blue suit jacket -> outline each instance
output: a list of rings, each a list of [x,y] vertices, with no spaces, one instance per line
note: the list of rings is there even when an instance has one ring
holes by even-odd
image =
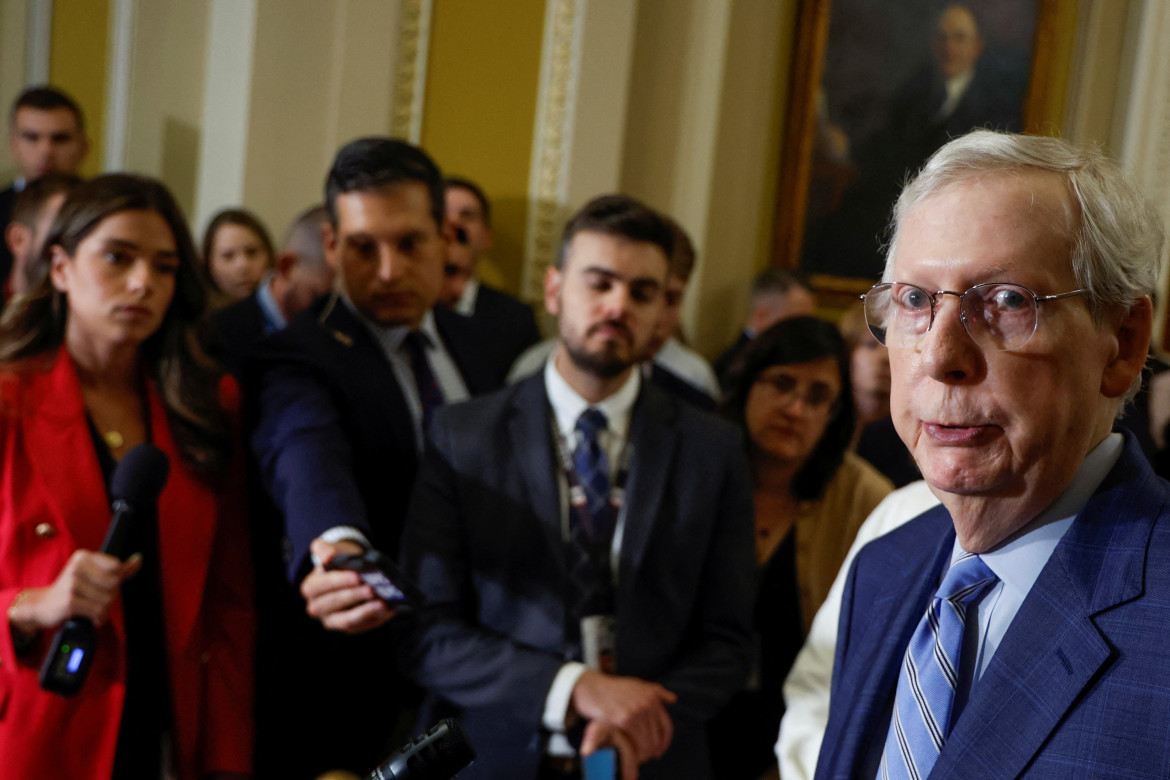
[[[1170,485],[1154,475],[1132,436],[1127,435],[1124,453],[1057,546],[1009,628],[946,743],[930,778],[1170,778],[1170,657],[1166,642],[1170,605]],[[817,768],[816,778],[856,777],[874,744],[884,742],[902,656],[948,561],[955,536],[949,515],[941,506],[863,548],[855,560],[845,587],[833,678],[830,717]]]
[[[453,714],[460,717],[480,756],[463,778],[533,779],[543,750],[542,713],[549,688],[563,663],[566,572],[559,491],[549,405],[542,372],[500,392],[443,409],[432,426],[432,444],[419,475],[403,540],[403,568],[425,591],[430,603],[418,612],[405,657],[405,670],[431,693],[423,721]],[[631,420],[630,439],[633,451],[618,575],[616,656],[618,673],[659,682],[679,696],[671,711],[676,733],[666,756],[643,767],[642,778],[709,778],[704,724],[744,681],[750,644],[754,570],[751,495],[741,438],[730,424],[692,408],[645,382]]]
[[[257,764],[257,777],[314,777],[332,768],[344,768],[363,776],[412,735],[395,731],[417,694],[396,673],[390,626],[355,636],[327,632],[304,614],[304,601],[294,586],[308,570],[308,544],[331,526],[348,525],[362,529],[375,548],[395,556],[419,459],[411,415],[391,365],[371,333],[343,302],[328,295],[262,343],[244,369],[248,415],[259,478],[271,500],[255,495],[253,522],[257,551],[258,600],[261,614]],[[485,392],[501,385],[507,366],[486,364],[482,340],[469,320],[436,307],[435,325],[471,393]],[[293,586],[284,585],[279,554],[283,546],[285,573]]]

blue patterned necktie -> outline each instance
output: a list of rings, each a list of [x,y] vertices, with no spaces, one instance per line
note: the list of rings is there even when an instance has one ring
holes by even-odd
[[[595,525],[588,530],[591,537],[605,537],[608,531],[604,526],[609,513],[610,489],[609,464],[606,455],[599,442],[599,432],[607,429],[608,421],[604,412],[595,408],[587,408],[577,420],[576,429],[580,435],[578,444],[573,453],[573,463],[587,500],[587,509]]]
[[[921,780],[929,775],[950,732],[968,607],[989,590],[998,578],[977,555],[964,553],[951,566],[911,638],[899,675],[893,715],[886,739],[879,777],[885,780]]]
[[[570,507],[568,543],[566,547],[566,559],[569,577],[566,610],[566,656],[574,660],[584,660],[581,642],[581,618],[592,615],[608,615],[613,613],[613,590],[609,558],[615,515],[610,499],[608,460],[598,441],[598,433],[607,428],[607,417],[599,409],[589,408],[582,413],[575,426],[580,435],[572,456],[576,477],[584,497],[584,507]]]

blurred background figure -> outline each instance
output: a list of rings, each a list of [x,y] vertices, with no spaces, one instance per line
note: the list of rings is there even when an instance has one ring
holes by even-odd
[[[854,451],[876,468],[898,488],[920,479],[920,474],[909,451],[895,430],[890,413],[890,394],[891,380],[888,350],[874,338],[865,321],[863,304],[859,301],[846,310],[838,326],[849,348],[854,400],[858,416],[853,442]]]
[[[84,117],[77,103],[59,89],[43,86],[25,89],[12,104],[8,140],[9,152],[17,167],[18,175],[11,185],[0,192],[0,229],[6,228],[12,218],[16,196],[31,182],[49,173],[76,175],[89,150],[89,143],[86,137]],[[0,241],[0,288],[10,276],[13,259],[6,241]]]
[[[217,307],[242,300],[255,293],[267,271],[272,267],[275,253],[268,230],[255,215],[246,210],[234,208],[220,211],[212,218],[205,232],[202,246],[206,278],[212,292],[212,305]]]
[[[456,310],[474,276],[474,258],[466,228],[447,222],[447,259],[444,265],[443,278],[443,285],[440,292],[439,303]]]
[[[0,506],[0,606],[6,616],[0,659],[5,685],[5,716],[0,722],[0,748],[6,777],[239,779],[250,775],[253,744],[253,642],[255,626],[242,479],[234,421],[239,394],[197,347],[190,330],[204,313],[206,296],[199,279],[197,256],[183,217],[165,187],[151,179],[110,174],[79,185],[62,208],[30,277],[30,290],[13,301],[0,324],[0,417],[1,479],[6,487]],[[156,507],[136,513],[125,544],[127,561],[98,552],[111,517],[110,483],[119,460],[142,442],[151,442],[169,458],[170,474]],[[38,686],[38,671],[55,629],[72,616],[95,622],[97,645],[91,672],[79,694],[70,698],[48,694]]]
[[[492,245],[494,236],[491,225],[491,205],[482,189],[468,178],[446,177],[445,182],[445,216],[448,227],[448,257],[444,273],[444,285],[440,302],[487,329],[492,337],[489,343],[493,361],[510,366],[526,349],[540,341],[540,335],[532,308],[516,298],[481,281],[477,271],[478,265]]]
[[[289,228],[272,270],[265,275],[255,293],[216,312],[212,318],[218,341],[215,347],[216,356],[233,375],[240,377],[246,360],[264,336],[282,329],[301,312],[332,289],[335,273],[325,259],[322,230],[328,219],[328,212],[322,204],[301,213]]]
[[[754,482],[757,580],[754,620],[756,656],[749,681],[711,725],[712,755],[718,759],[717,774],[723,780],[757,780],[775,763],[773,748],[784,709],[782,691],[784,680],[862,522],[892,489],[891,483],[867,463],[848,451],[856,423],[847,346],[835,326],[808,316],[780,321],[753,340],[744,355],[742,369],[734,376],[722,411],[745,431]]]
[[[750,312],[744,328],[736,342],[726,349],[712,364],[724,391],[728,390],[729,382],[746,345],[757,335],[781,320],[801,316],[813,316],[816,304],[812,289],[800,274],[790,269],[778,268],[769,268],[756,276],[752,283],[750,293]]]
[[[28,288],[27,271],[34,258],[40,254],[45,236],[67,196],[82,181],[72,174],[50,173],[27,184],[21,192],[17,194],[10,221],[4,231],[4,243],[12,256],[12,266],[4,291],[5,300],[23,292]]]
[[[872,337],[865,322],[863,306],[860,301],[846,309],[839,323],[839,328],[849,351],[854,403],[857,411],[857,425],[854,441],[866,425],[890,416],[890,374],[888,353],[885,347]]]

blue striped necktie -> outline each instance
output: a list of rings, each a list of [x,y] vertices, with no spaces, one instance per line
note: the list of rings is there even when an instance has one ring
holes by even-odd
[[[965,553],[952,564],[912,637],[904,657],[898,681],[893,715],[886,739],[879,777],[885,780],[921,780],[929,775],[950,732],[968,607],[988,591],[998,578],[977,555]]]

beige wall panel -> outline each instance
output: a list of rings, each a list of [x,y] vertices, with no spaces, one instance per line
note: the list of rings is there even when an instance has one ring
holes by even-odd
[[[193,215],[200,161],[201,126],[203,118],[205,65],[210,0],[154,0],[138,3],[133,26],[132,52],[125,138],[125,169],[159,177],[169,186],[187,215]]]

